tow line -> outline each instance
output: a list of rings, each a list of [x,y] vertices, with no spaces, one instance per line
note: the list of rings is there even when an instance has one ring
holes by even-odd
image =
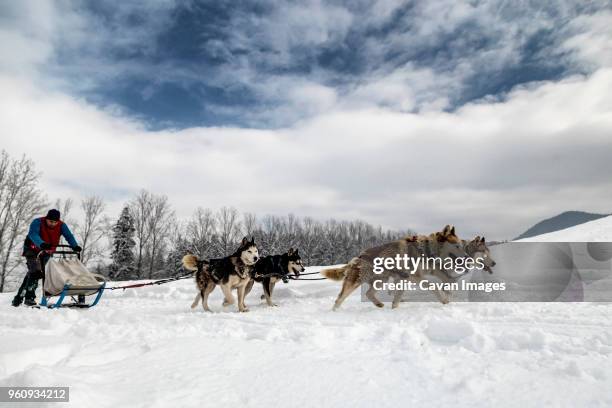
[[[189,272],[186,274],[171,278],[167,278],[156,280],[151,282],[134,284],[121,286],[107,287],[103,288],[103,290],[113,290],[135,288],[143,287],[147,286],[160,285],[176,281],[181,280],[192,278],[194,272]],[[319,272],[312,272],[310,273],[304,273],[297,275],[294,274],[290,275],[285,275],[285,277],[291,280],[303,280],[301,281],[310,280],[323,280],[328,279],[324,277],[314,278],[302,278],[302,276],[319,274]],[[270,277],[275,276],[282,277],[282,275],[278,274],[267,274],[258,277]]]
[[[156,285],[160,285],[171,282],[191,278],[193,275],[192,271],[187,274],[181,275],[177,277],[160,279],[151,282],[134,284],[130,285],[110,287],[103,288],[106,290],[111,290],[122,289],[124,290],[130,288],[136,288],[140,287]]]

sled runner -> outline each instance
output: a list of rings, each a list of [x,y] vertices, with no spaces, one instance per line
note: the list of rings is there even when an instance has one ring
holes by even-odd
[[[106,283],[105,278],[101,275],[89,272],[85,266],[80,260],[79,254],[71,250],[67,250],[68,246],[60,245],[64,250],[54,252],[48,260],[45,266],[43,282],[43,291],[40,306],[49,308],[68,307],[90,308],[96,305],[99,301],[104,291]],[[85,302],[85,296],[95,296],[93,302],[89,304]],[[72,297],[73,303],[62,304],[67,296]],[[49,303],[50,297],[58,296],[56,303]]]

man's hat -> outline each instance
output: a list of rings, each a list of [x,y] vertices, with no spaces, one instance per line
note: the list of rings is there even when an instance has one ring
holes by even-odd
[[[46,216],[46,219],[54,221],[59,221],[60,219],[60,211],[59,211],[56,209],[53,209],[49,210]]]

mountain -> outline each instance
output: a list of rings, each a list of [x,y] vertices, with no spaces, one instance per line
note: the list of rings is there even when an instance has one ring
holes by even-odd
[[[558,231],[588,222],[607,217],[612,214],[597,214],[578,211],[567,211],[548,219],[539,222],[517,237],[513,240],[517,240],[527,238]]]
[[[522,239],[521,241],[540,242],[612,242],[612,216],[606,216],[601,218],[561,230],[532,237]]]

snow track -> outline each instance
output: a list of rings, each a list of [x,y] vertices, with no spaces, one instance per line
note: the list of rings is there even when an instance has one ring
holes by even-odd
[[[180,407],[244,406],[397,407],[409,404],[428,405],[530,407],[553,406],[612,406],[612,305],[581,303],[476,303],[403,303],[398,310],[378,309],[367,303],[361,303],[358,291],[336,313],[330,310],[340,284],[326,281],[278,283],[274,298],[280,306],[271,309],[258,299],[262,289],[257,285],[247,299],[250,313],[237,313],[234,306],[222,310],[220,289],[215,290],[209,302],[215,314],[189,308],[195,294],[193,281],[179,281],[167,285],[107,292],[97,307],[90,310],[43,310],[9,307],[12,294],[1,294],[0,378],[0,385],[70,386],[71,407]]]

